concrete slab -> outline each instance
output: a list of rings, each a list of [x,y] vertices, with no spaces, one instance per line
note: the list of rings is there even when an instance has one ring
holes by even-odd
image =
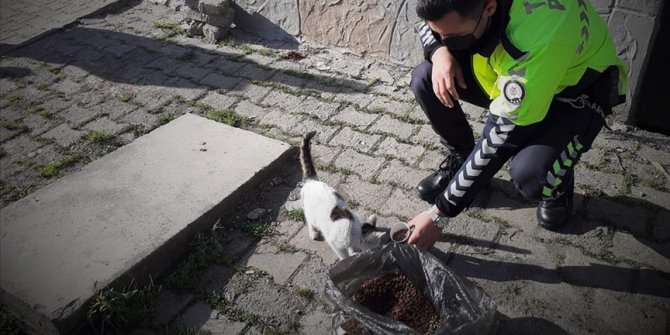
[[[85,167],[80,171],[51,184],[1,210],[0,275],[2,302],[18,314],[26,316],[29,323],[41,334],[69,333],[86,313],[86,304],[94,293],[94,282],[101,286],[126,284],[133,275],[137,281],[159,276],[181,255],[195,233],[211,227],[218,217],[233,209],[240,197],[269,175],[273,169],[291,156],[290,145],[190,114],[186,114]]]

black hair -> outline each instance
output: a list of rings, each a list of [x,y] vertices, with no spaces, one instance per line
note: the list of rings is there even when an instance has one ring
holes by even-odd
[[[462,18],[472,18],[478,15],[483,5],[486,0],[418,0],[416,6],[416,14],[422,19],[428,21],[435,21],[440,19],[445,15],[453,11],[457,12]]]

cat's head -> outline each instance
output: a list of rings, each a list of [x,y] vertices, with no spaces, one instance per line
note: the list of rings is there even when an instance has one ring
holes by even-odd
[[[387,243],[390,241],[389,232],[388,228],[377,228],[376,223],[377,218],[376,215],[372,214],[362,223],[361,228],[361,249],[370,249]]]

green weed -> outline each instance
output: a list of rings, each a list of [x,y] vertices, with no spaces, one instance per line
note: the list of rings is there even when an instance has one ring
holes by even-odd
[[[211,111],[208,111],[206,115],[207,118],[212,120],[226,124],[235,127],[239,126],[241,120],[235,116],[233,112],[229,110],[215,110]]]
[[[308,300],[313,300],[315,296],[315,292],[312,290],[308,288],[300,288],[296,290],[296,294]]]
[[[298,249],[293,245],[289,243],[285,242],[281,242],[277,247],[279,252],[284,253],[294,253],[298,251]]]
[[[240,46],[240,49],[246,54],[250,54],[254,52],[254,49],[250,45],[245,43]]]
[[[98,289],[95,282],[96,291],[91,304],[87,313],[88,318],[95,324],[99,324],[100,330],[100,334],[104,334],[104,330],[109,327],[116,328],[121,326],[132,325],[150,316],[154,308],[155,302],[161,287],[155,285],[151,276],[150,281],[146,287],[141,288],[137,288],[134,281],[120,290],[113,288],[106,288]]]
[[[301,208],[297,208],[291,210],[287,213],[289,218],[296,221],[304,221],[304,210]]]
[[[40,168],[36,168],[37,175],[43,178],[51,178],[59,174],[61,170],[74,164],[84,160],[86,158],[81,154],[77,153],[67,156],[59,160],[49,163],[44,166]]]
[[[209,265],[216,262],[225,262],[228,260],[222,248],[216,241],[201,234],[198,234],[191,245],[193,251],[185,260],[180,263],[175,271],[167,277],[165,283],[166,287],[182,290],[194,288],[200,272]]]
[[[166,124],[173,120],[177,117],[176,114],[175,114],[171,112],[167,112],[169,113],[162,114],[158,119],[158,122],[161,126],[162,125]]]

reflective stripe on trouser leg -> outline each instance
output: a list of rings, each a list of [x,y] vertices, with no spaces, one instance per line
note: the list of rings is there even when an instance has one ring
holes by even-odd
[[[484,137],[480,144],[475,149],[475,151],[464,164],[464,168],[460,169],[458,174],[452,181],[444,194],[448,202],[455,206],[458,198],[462,198],[476,179],[495,155],[499,147],[503,145],[507,139],[509,133],[515,128],[515,124],[505,118],[497,117],[496,124]]]
[[[558,159],[554,161],[548,172],[542,192],[542,199],[546,201],[555,199],[563,193],[558,192],[559,187],[563,182],[569,170],[574,168],[574,163],[577,161],[583,152],[584,147],[579,141],[579,135],[575,135],[572,141],[568,143],[567,147],[560,155]]]

